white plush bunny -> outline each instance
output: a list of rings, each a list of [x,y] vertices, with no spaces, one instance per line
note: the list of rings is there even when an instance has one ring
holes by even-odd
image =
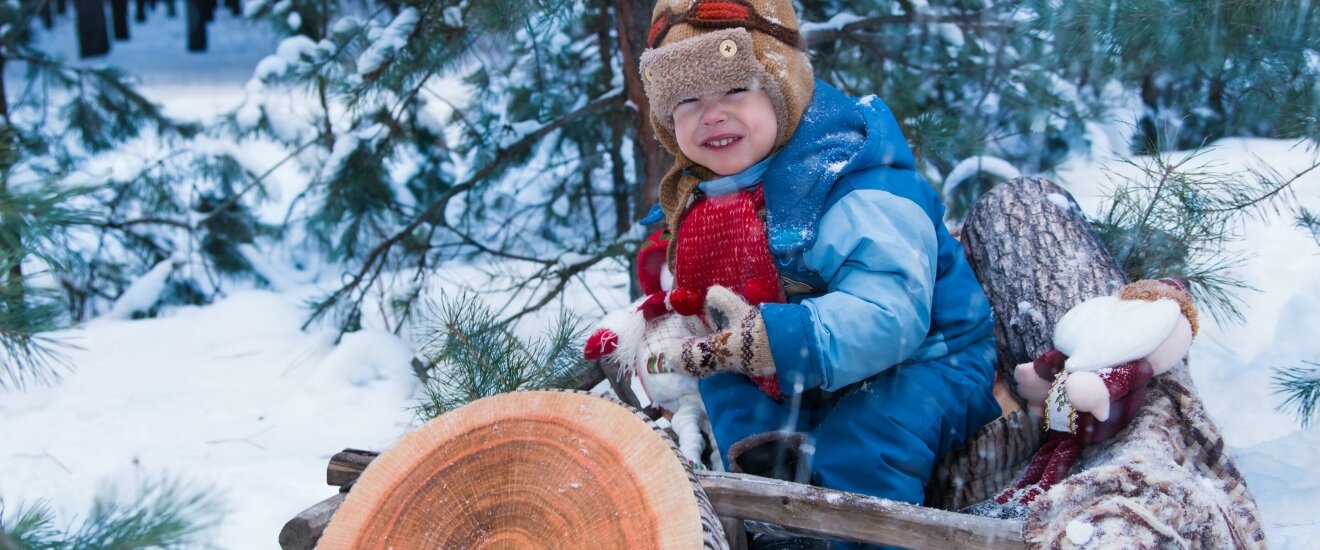
[[[697,316],[685,316],[674,313],[667,300],[673,280],[663,256],[669,236],[663,231],[652,235],[639,253],[639,275],[645,295],[623,309],[608,314],[588,340],[583,354],[587,359],[611,361],[618,365],[621,376],[626,373],[637,377],[651,402],[667,414],[674,432],[678,435],[680,452],[695,465],[701,466],[706,441],[702,432],[711,433],[705,407],[698,393],[698,380],[682,372],[665,372],[653,363],[667,350],[676,349],[678,343],[690,337],[706,335],[712,333]]]

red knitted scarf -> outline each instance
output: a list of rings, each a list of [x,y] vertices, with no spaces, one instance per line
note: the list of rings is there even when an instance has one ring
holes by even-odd
[[[726,195],[699,198],[690,207],[680,223],[675,254],[675,289],[669,297],[676,312],[687,316],[701,311],[706,290],[715,285],[724,286],[736,292],[754,306],[767,302],[783,303],[785,299],[769,248],[766,226],[757,213],[764,209],[764,193],[760,185],[753,191],[742,190]],[[766,393],[777,400],[781,395],[777,379],[773,376],[750,377]]]
[[[757,213],[765,208],[763,189],[759,186],[753,191],[742,190],[728,195],[699,198],[688,210],[681,223],[675,255],[675,288],[693,291],[703,297],[707,288],[719,284],[733,290],[754,306],[766,302],[782,303],[784,299],[777,272],[769,250],[766,226]]]

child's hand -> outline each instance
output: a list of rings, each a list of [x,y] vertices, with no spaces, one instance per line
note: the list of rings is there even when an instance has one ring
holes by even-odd
[[[717,332],[708,336],[686,339],[667,357],[680,369],[695,377],[703,377],[719,372],[739,372],[752,376],[774,376],[775,369],[768,343],[765,326],[758,308],[752,306],[732,291],[722,286],[712,286],[707,293],[705,303],[705,315]]]

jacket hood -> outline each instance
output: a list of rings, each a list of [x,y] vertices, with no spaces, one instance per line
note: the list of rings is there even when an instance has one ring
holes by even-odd
[[[775,255],[805,251],[815,242],[817,226],[831,192],[839,181],[849,174],[876,167],[915,170],[914,158],[891,111],[874,94],[858,99],[850,97],[817,78],[813,97],[794,135],[777,153],[765,178],[767,221],[770,249]]]

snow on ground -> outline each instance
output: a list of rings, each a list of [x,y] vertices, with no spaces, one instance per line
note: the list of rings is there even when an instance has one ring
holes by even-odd
[[[313,291],[297,273],[279,273],[275,291],[239,291],[207,307],[177,307],[160,318],[134,321],[102,319],[65,333],[79,348],[68,353],[74,368],[56,385],[0,394],[0,495],[7,505],[47,498],[64,520],[86,512],[93,496],[109,482],[132,489],[139,481],[171,475],[195,487],[212,487],[223,497],[227,512],[213,539],[218,547],[240,549],[275,548],[278,530],[293,514],[333,493],[323,480],[328,456],[345,447],[384,448],[415,422],[409,410],[416,388],[408,363],[413,352],[405,340],[376,329],[351,334],[336,346],[328,329],[298,330],[307,315],[301,304]],[[1320,451],[1320,431],[1300,429],[1294,417],[1272,410],[1282,399],[1270,391],[1272,368],[1320,358],[1320,247],[1285,214],[1249,224],[1244,240],[1232,246],[1256,255],[1238,274],[1262,291],[1245,295],[1248,323],[1223,327],[1207,319],[1191,353],[1192,373],[1208,409],[1221,427],[1259,505],[1271,547],[1320,549],[1320,527],[1313,514],[1320,501],[1320,476],[1310,463]],[[212,51],[201,55],[183,53],[182,21],[157,17],[146,27],[135,26],[132,42],[116,43],[108,61],[140,74],[147,93],[174,115],[200,119],[239,105],[252,67],[277,44],[265,28],[239,25],[221,10],[211,33]],[[1233,138],[1216,143],[1207,158],[1234,170],[1252,165],[1257,157],[1287,175],[1307,166],[1314,153],[1292,143]],[[1056,177],[1093,214],[1110,181],[1105,166],[1128,178],[1134,174],[1117,163],[1102,158],[1070,162]],[[602,270],[571,286],[562,304],[588,316],[623,304],[627,287],[619,273]],[[448,291],[487,284],[475,266],[445,266],[439,283]],[[1320,174],[1313,174],[1296,185],[1300,203],[1320,210]],[[67,23],[44,43],[55,50],[73,52]],[[531,317],[520,332],[531,333],[554,318],[553,310]]]

